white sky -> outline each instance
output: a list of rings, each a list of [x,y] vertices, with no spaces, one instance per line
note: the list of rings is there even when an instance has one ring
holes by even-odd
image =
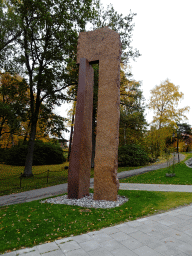
[[[138,49],[142,56],[138,57],[135,62],[131,60],[130,65],[132,66],[133,80],[142,81],[142,91],[147,103],[150,96],[150,90],[168,78],[174,85],[179,85],[180,91],[184,93],[184,98],[179,105],[179,107],[190,106],[191,110],[187,114],[188,120],[187,122],[192,125],[192,98],[191,94],[192,90],[192,80],[191,76],[192,72],[192,67],[191,63],[192,59],[192,17],[191,13],[192,7],[192,0],[107,0],[100,0],[105,8],[111,3],[116,11],[126,16],[131,12],[137,13],[133,21],[135,25],[133,32],[133,36],[132,47]],[[67,117],[67,109],[71,108],[65,104],[59,111],[62,116]],[[148,122],[152,121],[153,111],[146,111],[146,118]],[[65,133],[65,138],[69,139],[69,133]]]

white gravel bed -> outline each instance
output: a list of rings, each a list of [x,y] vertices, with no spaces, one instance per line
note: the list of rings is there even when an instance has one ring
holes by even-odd
[[[86,196],[80,199],[68,199],[68,195],[65,195],[53,198],[50,198],[40,202],[42,203],[61,204],[77,206],[85,207],[90,208],[112,208],[117,207],[123,204],[128,201],[128,198],[117,195],[117,201],[96,200],[93,199],[93,193],[90,193],[89,196]]]

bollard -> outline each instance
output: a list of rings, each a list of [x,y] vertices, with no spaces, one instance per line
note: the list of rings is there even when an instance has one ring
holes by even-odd
[[[47,185],[48,183],[49,170],[47,170]]]
[[[21,182],[22,178],[22,174],[21,172],[20,179],[20,189],[21,187]]]

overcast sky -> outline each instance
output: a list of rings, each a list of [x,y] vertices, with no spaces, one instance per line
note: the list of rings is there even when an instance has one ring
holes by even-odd
[[[142,91],[147,103],[150,96],[150,90],[168,78],[172,83],[179,86],[179,90],[184,93],[184,98],[179,105],[179,107],[190,106],[191,110],[187,113],[188,119],[188,123],[192,125],[192,76],[191,78],[192,70],[192,32],[192,17],[191,13],[192,9],[192,0],[126,0],[100,0],[104,7],[106,7],[111,3],[116,11],[124,15],[128,15],[130,11],[137,14],[134,18],[135,26],[133,32],[133,39],[132,44],[133,48],[137,48],[142,56],[137,58],[136,62],[132,61],[129,63],[132,67],[133,79],[142,82]],[[66,111],[70,107],[65,105],[59,112],[62,116],[67,117],[67,113]],[[153,111],[146,111],[146,118],[148,122],[152,121]],[[65,138],[69,139],[69,134],[65,132]]]

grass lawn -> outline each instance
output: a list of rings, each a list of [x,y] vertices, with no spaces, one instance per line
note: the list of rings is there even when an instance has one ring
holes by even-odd
[[[40,200],[21,204],[6,206],[0,208],[0,253],[7,252],[21,248],[30,247],[38,244],[52,241],[73,235],[77,235],[100,229],[104,227],[112,226],[118,223],[129,221],[145,216],[164,211],[176,207],[192,203],[192,193],[160,192],[138,191],[130,191],[120,190],[119,195],[128,197],[129,201],[122,205],[122,206],[110,209],[104,209],[84,208],[76,206],[59,205],[44,203],[40,203]]]
[[[187,167],[185,163],[186,160],[192,157],[192,153],[187,153],[186,155],[186,159],[183,161],[179,163],[174,166],[175,177],[166,177],[166,173],[168,173],[169,168],[160,169],[155,171],[153,171],[146,173],[130,177],[125,179],[121,179],[120,182],[123,183],[136,183],[155,184],[175,184],[188,185],[192,185],[192,168]],[[173,169],[172,165],[170,168]]]
[[[56,185],[64,183],[67,183],[68,179],[68,170],[64,169],[65,166],[69,166],[69,162],[64,162],[66,163],[55,165],[33,166],[32,173],[33,171],[34,176],[29,178],[23,178],[21,181],[21,189],[20,186],[20,178],[19,178],[21,174],[24,170],[24,166],[14,166],[2,164],[0,164],[0,196],[15,193],[19,193],[25,191],[42,188]],[[137,167],[119,167],[117,172],[121,172],[136,169],[143,167],[141,166]],[[91,178],[95,177],[94,176],[94,168],[91,168]],[[47,182],[47,170],[50,170],[49,174],[48,183]]]

